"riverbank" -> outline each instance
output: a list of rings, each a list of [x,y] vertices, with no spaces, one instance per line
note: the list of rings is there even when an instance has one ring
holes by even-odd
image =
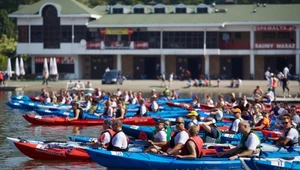
[[[180,92],[191,93],[208,93],[206,94],[215,93],[232,93],[230,92],[245,94],[250,96],[257,85],[258,85],[265,91],[267,91],[267,80],[243,80],[241,88],[229,88],[230,80],[221,80],[219,87],[216,87],[217,83],[215,80],[211,82],[212,86],[208,87],[195,87],[187,88],[187,81],[179,81],[175,80],[171,86],[167,83],[170,89],[176,89]],[[82,80],[85,84],[89,81],[92,83],[92,87],[94,88],[98,87],[106,91],[115,92],[118,87],[122,90],[129,90],[136,91],[149,92],[153,89],[156,89],[157,92],[161,92],[165,89],[161,85],[161,81],[157,80],[130,80],[124,81],[123,85],[102,85],[100,80]],[[14,85],[25,86],[24,91],[39,91],[44,87],[50,90],[54,90],[58,91],[59,89],[66,88],[68,80],[62,80],[50,82],[48,85],[42,85],[42,81],[25,81],[19,80],[21,81],[9,81],[7,85]],[[295,97],[300,91],[300,87],[298,81],[289,81],[289,89],[290,87],[292,97]],[[282,88],[279,84],[276,90],[276,96],[283,96]]]

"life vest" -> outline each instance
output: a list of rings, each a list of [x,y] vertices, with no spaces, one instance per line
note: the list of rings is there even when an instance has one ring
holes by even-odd
[[[142,107],[144,106],[140,106],[137,112],[136,113],[137,117],[138,116],[145,116],[143,117],[147,116],[147,106],[146,108],[146,112],[142,115],[141,114],[140,112]]]
[[[108,129],[103,132],[101,134],[98,138],[98,140],[101,144],[104,140],[104,136],[105,137],[104,133],[108,132],[109,136],[110,134],[110,138],[111,140],[115,133],[112,129]],[[105,145],[107,146],[110,144],[108,143]]]
[[[260,142],[260,138],[256,132],[252,131],[250,131],[247,135],[243,135],[240,143],[240,149],[243,151],[248,150],[247,146],[246,148],[246,142],[250,134],[253,133],[258,137],[258,138]]]
[[[291,129],[293,128],[297,130],[298,134],[298,141],[296,142],[292,142],[292,140],[288,140],[290,141],[285,145],[288,146],[295,146],[299,144],[297,143],[300,143],[299,139],[300,141],[299,131],[296,129],[298,128],[295,128],[293,125],[290,129],[285,132],[285,136],[286,138],[288,134]]]
[[[182,149],[181,153],[179,154],[182,155],[189,155],[190,153],[187,147],[187,142],[192,141],[195,143],[196,149],[196,157],[199,158],[201,157],[202,149],[203,145],[203,141],[200,136],[196,135],[198,136],[191,137],[188,139],[186,143]]]
[[[128,151],[129,139],[126,135],[127,141],[127,147],[124,149],[113,146],[112,142],[114,137],[119,133],[123,131],[119,131],[117,132],[112,136],[111,140],[108,145],[107,150],[122,151]]]
[[[214,138],[208,135],[210,134],[207,132],[205,132],[205,134],[204,138],[206,143],[219,143],[221,139],[221,134],[222,134],[220,130],[216,127],[217,132],[218,134],[217,138]]]
[[[85,118],[83,117],[83,111],[82,108],[78,108],[81,111],[79,112],[78,120],[83,120]],[[74,114],[75,114],[75,112],[77,109],[73,109]],[[75,116],[75,115],[74,115]]]
[[[261,126],[262,123],[265,118],[263,118],[259,120],[255,125],[256,126]],[[265,126],[263,129],[268,129],[270,125],[270,123],[268,127]]]
[[[182,132],[183,131],[178,131],[176,132],[175,132],[173,136],[171,138],[169,147],[172,148],[176,147],[175,146],[175,137],[176,137],[178,133]],[[182,130],[185,131],[187,133],[188,133],[186,129]]]

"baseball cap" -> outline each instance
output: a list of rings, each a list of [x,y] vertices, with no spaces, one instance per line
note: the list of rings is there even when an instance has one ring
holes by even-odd
[[[106,119],[104,120],[104,124],[105,124],[111,128],[112,128],[112,119]]]
[[[241,113],[241,110],[238,108],[236,108],[231,110],[233,111],[231,112],[236,113]]]
[[[186,115],[189,116],[198,116],[198,113],[195,111],[191,111]]]

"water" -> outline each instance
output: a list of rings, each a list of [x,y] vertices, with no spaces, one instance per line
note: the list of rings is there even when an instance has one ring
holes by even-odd
[[[105,169],[96,163],[92,162],[59,162],[39,161],[33,160],[19,153],[14,152],[10,147],[6,140],[6,137],[19,137],[27,139],[29,138],[34,139],[53,140],[57,140],[62,141],[67,140],[67,137],[71,135],[80,135],[94,137],[98,137],[101,132],[101,126],[84,127],[64,126],[47,126],[34,126],[25,121],[21,115],[25,111],[19,110],[12,110],[4,103],[9,100],[11,95],[15,95],[15,93],[9,92],[0,92],[0,153],[0,169],[10,170],[13,169],[31,169],[35,170],[52,169],[64,169],[62,170],[70,169],[74,170],[79,169]],[[35,94],[31,92],[30,94]]]

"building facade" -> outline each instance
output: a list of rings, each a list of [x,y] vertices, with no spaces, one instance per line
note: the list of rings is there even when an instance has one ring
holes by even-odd
[[[18,36],[17,54],[29,54],[32,58],[31,62],[32,73],[41,73],[43,68],[43,58],[52,57],[57,58],[58,71],[69,79],[100,79],[106,67],[122,70],[123,74],[132,79],[155,79],[162,73],[179,75],[187,68],[191,73],[192,78],[207,77],[214,79],[219,77],[223,79],[239,78],[244,79],[264,79],[264,72],[268,69],[272,72],[282,71],[284,67],[288,67],[292,75],[300,74],[300,19],[298,13],[300,4],[282,5],[210,5],[200,4],[196,6],[187,6],[183,4],[168,6],[161,4],[146,6],[140,4],[132,6],[123,6],[119,4],[112,6],[98,6],[91,9],[74,0],[43,0],[32,5],[19,7],[19,10],[8,16],[17,18]]]

